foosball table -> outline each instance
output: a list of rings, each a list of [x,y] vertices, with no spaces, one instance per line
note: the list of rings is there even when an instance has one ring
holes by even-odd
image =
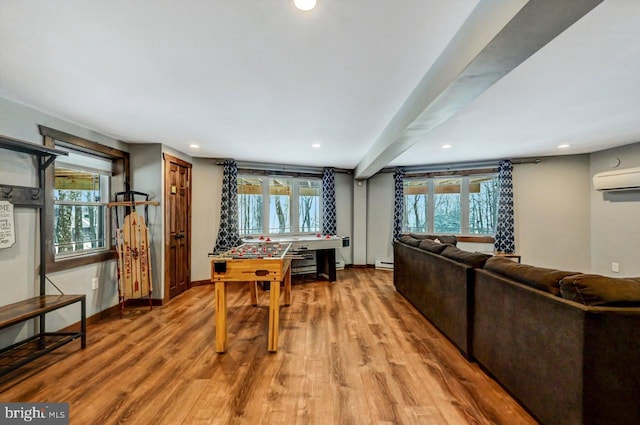
[[[258,305],[257,281],[270,281],[270,289],[268,340],[268,351],[276,352],[278,344],[279,322],[280,282],[284,283],[284,305],[291,305],[291,257],[288,253],[291,243],[286,244],[275,242],[264,242],[260,243],[244,244],[220,254],[215,255],[211,260],[211,279],[215,286],[216,310],[216,352],[221,353],[225,352],[227,347],[227,303],[226,282],[247,282],[249,286],[252,306]]]

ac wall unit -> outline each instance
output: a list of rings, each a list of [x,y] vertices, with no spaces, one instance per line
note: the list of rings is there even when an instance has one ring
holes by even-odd
[[[640,190],[640,167],[623,169],[603,172],[595,174],[593,178],[593,184],[595,189],[601,191],[612,191],[635,190]]]

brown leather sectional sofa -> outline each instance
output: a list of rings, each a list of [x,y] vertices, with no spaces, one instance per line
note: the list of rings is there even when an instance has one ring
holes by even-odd
[[[425,242],[423,235],[406,235],[394,244],[394,283],[397,290],[458,347],[467,359],[477,362],[529,410],[538,420],[547,425],[579,425],[640,424],[640,279],[617,279],[601,276],[536,267],[484,254],[467,252],[454,247],[456,241],[440,236],[429,236],[442,242]]]

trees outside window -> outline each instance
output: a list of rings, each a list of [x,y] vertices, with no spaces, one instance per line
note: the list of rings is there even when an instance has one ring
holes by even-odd
[[[301,233],[317,233],[321,230],[320,226],[322,190],[322,181],[318,179],[298,179],[299,219],[299,229]]]
[[[479,177],[471,177],[469,185],[469,234],[495,234],[499,190],[498,181],[497,177],[484,176]]]
[[[238,209],[239,231],[240,235],[271,234],[312,233],[320,232],[320,228],[322,183],[320,179],[287,177],[238,175]]]
[[[291,233],[291,213],[292,191],[292,183],[291,179],[279,178],[269,178],[269,203],[270,207],[269,224],[269,233]]]
[[[433,233],[471,235],[494,235],[497,211],[498,183],[496,174],[457,177],[409,179],[404,180],[404,205],[403,232],[414,233]]]
[[[434,180],[434,233],[460,234],[461,230],[461,188],[462,178],[448,178],[446,179],[438,179]]]
[[[244,235],[259,234],[263,234],[263,196],[262,192],[263,184],[263,178],[242,177],[238,176],[238,202],[239,232]]]
[[[109,172],[101,171],[97,168],[86,168],[82,165],[90,160],[84,160],[81,155],[70,153],[69,157],[56,161],[54,175],[54,202],[53,245],[55,256],[60,257],[83,254],[94,251],[107,249],[108,245],[109,226],[106,206],[109,195]],[[111,162],[93,158],[92,163],[101,162],[104,169],[111,169]]]
[[[406,181],[404,187],[404,212],[403,229],[405,232],[416,233],[427,232],[427,224],[428,210],[427,206],[429,189],[429,182],[424,180],[413,180],[411,181]]]

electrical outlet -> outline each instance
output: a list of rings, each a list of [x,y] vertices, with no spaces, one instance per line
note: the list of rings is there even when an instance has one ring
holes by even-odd
[[[618,273],[619,271],[619,263],[615,262],[612,262],[611,267],[612,272],[614,272]]]
[[[99,279],[97,277],[93,277],[91,282],[92,288],[92,290],[97,290],[99,287]]]

